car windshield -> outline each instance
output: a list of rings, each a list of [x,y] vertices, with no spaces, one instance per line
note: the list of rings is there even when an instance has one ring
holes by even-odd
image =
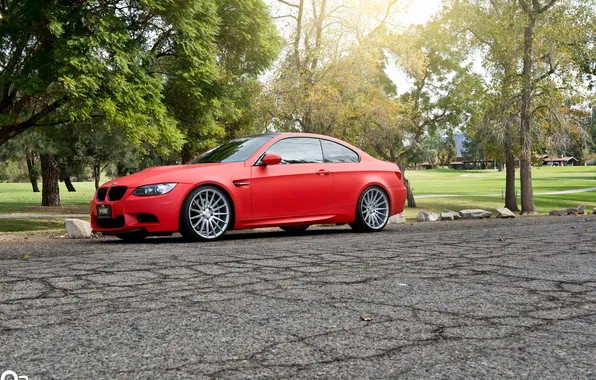
[[[211,150],[192,160],[189,164],[212,163],[235,162],[242,162],[247,160],[251,156],[268,141],[274,136],[272,135],[264,135],[262,136],[250,137],[235,139],[221,145]]]

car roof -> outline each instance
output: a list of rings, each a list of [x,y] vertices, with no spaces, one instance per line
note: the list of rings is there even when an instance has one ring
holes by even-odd
[[[244,137],[246,138],[250,138],[267,137],[280,139],[288,137],[298,137],[317,138],[324,139],[338,143],[356,151],[361,157],[368,155],[363,151],[357,147],[347,142],[337,138],[330,136],[319,134],[299,132],[274,132],[276,133],[271,133],[249,136]]]
[[[303,137],[322,138],[326,139],[342,141],[334,137],[320,134],[309,133],[299,132],[276,132],[274,133],[270,133],[253,135],[244,137],[245,138],[269,137],[275,137],[279,136],[286,137]]]

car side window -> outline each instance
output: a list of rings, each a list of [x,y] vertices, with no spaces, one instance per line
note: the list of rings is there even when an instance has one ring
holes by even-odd
[[[279,155],[282,159],[281,164],[317,163],[323,163],[323,155],[320,143],[318,139],[310,138],[288,138],[275,143],[272,147],[267,150],[267,153],[271,153]]]
[[[321,140],[323,149],[324,157],[325,162],[330,163],[356,163],[360,161],[357,153],[350,149],[340,144],[331,141],[325,140]]]

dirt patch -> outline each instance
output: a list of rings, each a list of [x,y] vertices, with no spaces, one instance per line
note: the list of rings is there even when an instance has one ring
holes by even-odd
[[[0,234],[0,245],[17,245],[40,244],[62,243],[66,240],[70,240],[64,231],[45,231],[43,232],[12,233],[4,233]],[[107,237],[100,236],[102,237],[95,237],[92,239],[107,239]],[[90,239],[80,239],[83,240],[92,240]]]

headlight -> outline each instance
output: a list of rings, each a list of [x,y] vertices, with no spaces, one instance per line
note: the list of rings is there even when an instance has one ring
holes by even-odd
[[[142,196],[163,195],[168,193],[178,184],[174,183],[166,183],[164,184],[160,184],[148,185],[139,187],[134,190],[133,195]]]

